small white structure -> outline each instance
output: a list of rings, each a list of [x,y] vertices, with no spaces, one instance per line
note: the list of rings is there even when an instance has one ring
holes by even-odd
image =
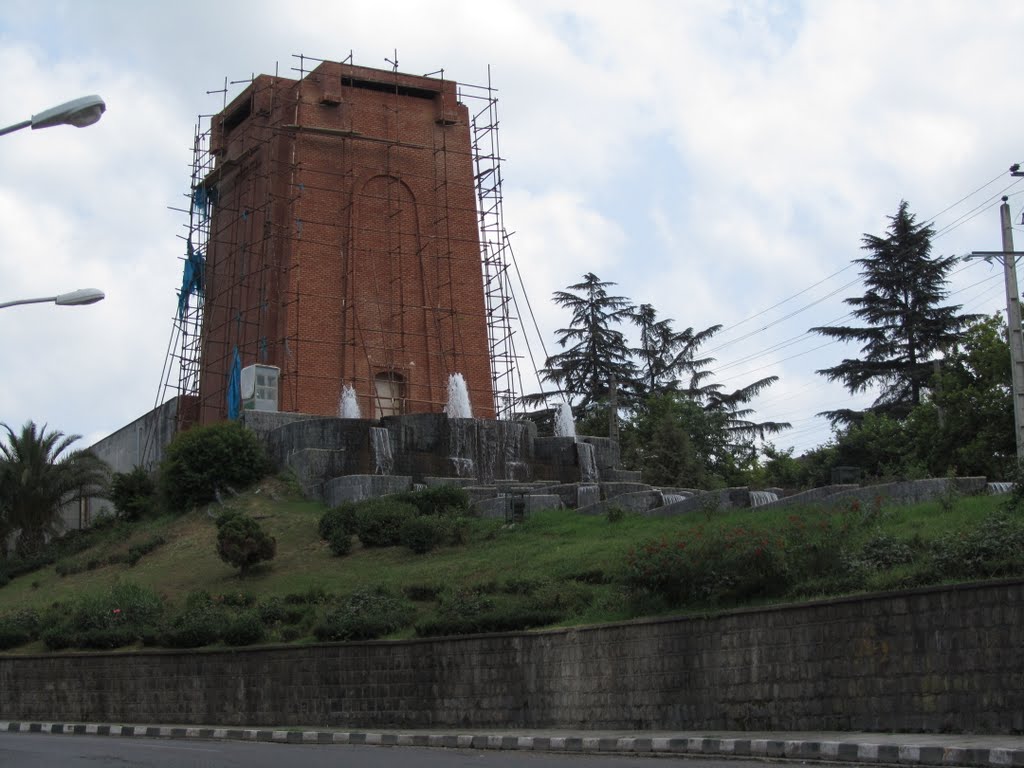
[[[255,364],[241,369],[240,382],[242,405],[243,410],[249,410],[275,412],[279,411],[279,401],[278,397],[280,369],[274,366]]]

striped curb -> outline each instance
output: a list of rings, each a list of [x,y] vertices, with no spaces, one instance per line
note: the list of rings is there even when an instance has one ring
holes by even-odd
[[[454,749],[636,754],[694,754],[718,756],[923,766],[965,766],[989,768],[1024,768],[1024,749],[959,747],[922,744],[879,744],[867,742],[784,740],[702,737],[536,736],[481,734],[380,733],[357,731],[311,731],[233,728],[219,728],[0,721],[0,732],[38,733],[124,737],[253,741],[292,744],[319,744],[424,747]]]

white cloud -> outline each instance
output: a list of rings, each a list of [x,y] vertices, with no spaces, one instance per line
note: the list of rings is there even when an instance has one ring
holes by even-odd
[[[965,0],[929,3],[838,0],[829,3],[741,2],[551,2],[440,0],[434,3],[295,2],[285,11],[269,1],[155,4],[112,0],[51,6],[12,0],[0,12],[0,64],[5,72],[6,123],[83,93],[101,93],[110,107],[101,122],[87,129],[57,128],[0,137],[0,299],[90,285],[108,290],[105,303],[83,308],[26,307],[2,311],[0,333],[6,363],[0,385],[0,421],[39,420],[66,431],[101,434],[141,414],[155,399],[180,275],[180,216],[168,210],[186,190],[194,116],[219,108],[223,83],[276,69],[292,77],[293,53],[341,59],[353,49],[356,64],[384,67],[396,48],[402,70],[423,73],[444,67],[447,77],[482,84],[489,63],[498,89],[508,225],[534,307],[547,334],[565,321],[549,296],[591,270],[638,302],[650,302],[682,327],[735,323],[831,275],[857,256],[862,232],[881,233],[903,197],[924,220],[945,208],[1021,159],[1015,63],[1024,6],[1007,0],[980,7]],[[847,354],[834,347],[786,361],[785,356],[818,343],[817,337],[751,362],[751,369],[773,363],[783,380],[763,397],[766,419],[795,404],[810,413],[842,405],[846,394],[812,373]],[[724,367],[845,312],[844,291],[715,355]],[[999,247],[998,218],[987,211],[936,240],[936,252],[958,253]],[[755,330],[836,289],[856,275],[848,272],[721,337],[722,341]],[[955,276],[952,285],[987,311],[1003,303],[999,291],[966,287],[988,275],[982,264]],[[982,200],[974,199],[939,218],[940,229]],[[800,433],[808,446],[828,432]]]

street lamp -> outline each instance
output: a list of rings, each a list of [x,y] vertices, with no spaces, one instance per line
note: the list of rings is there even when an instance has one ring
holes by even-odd
[[[80,289],[70,292],[54,296],[35,298],[16,300],[0,303],[0,309],[18,305],[38,303],[52,303],[62,306],[83,305],[95,303],[104,299],[105,295],[103,291],[92,288]]]
[[[81,128],[94,124],[99,120],[106,108],[105,102],[99,95],[89,95],[69,101],[34,115],[29,119],[4,128],[0,129],[0,136],[28,127],[35,129],[45,128],[65,124]]]

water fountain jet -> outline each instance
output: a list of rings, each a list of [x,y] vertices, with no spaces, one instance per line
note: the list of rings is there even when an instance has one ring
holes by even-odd
[[[556,437],[576,437],[576,430],[571,408],[569,404],[563,401],[556,406],[554,429],[554,433]]]
[[[361,418],[361,414],[358,402],[358,398],[354,389],[351,385],[345,384],[342,391],[339,404],[339,418],[357,419]]]
[[[449,376],[448,387],[448,398],[444,413],[450,418],[472,418],[472,411],[467,386],[462,373],[454,373]]]

